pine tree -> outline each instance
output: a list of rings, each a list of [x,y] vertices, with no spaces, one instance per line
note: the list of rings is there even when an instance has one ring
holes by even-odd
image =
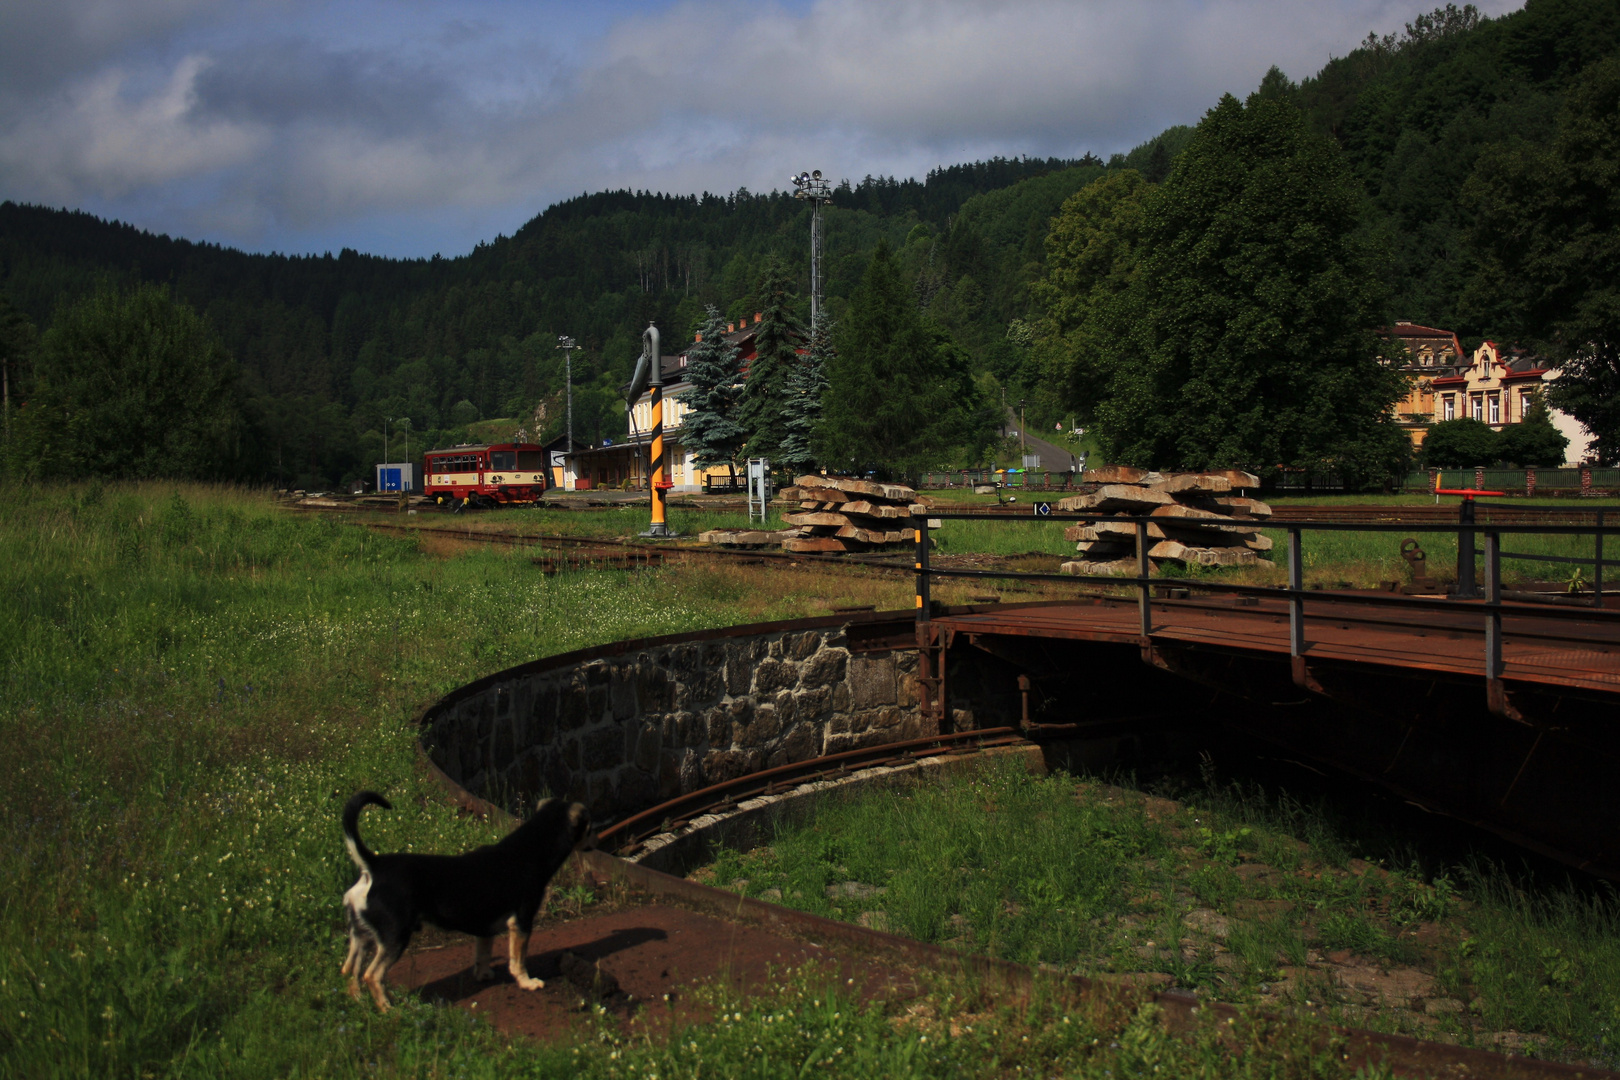
[[[924,319],[918,311],[887,242],[880,240],[851,304],[826,370],[823,419],[811,443],[820,462],[841,469],[913,477],[926,470],[977,458],[987,441],[990,416],[973,379],[967,355],[941,326]]]
[[[751,362],[739,403],[738,420],[747,432],[747,456],[779,459],[785,431],[783,409],[789,394],[789,383],[797,363],[797,348],[807,335],[793,312],[792,277],[780,261],[773,258],[764,269],[757,292],[761,313],[755,340],[756,355]]]
[[[694,463],[703,469],[725,463],[735,479],[735,462],[747,437],[747,431],[738,421],[737,406],[742,387],[740,353],[736,345],[725,339],[726,321],[716,306],[708,305],[700,341],[689,351],[685,378],[691,387],[686,396],[688,410],[681,429],[681,445],[693,452]]]
[[[784,407],[784,432],[780,455],[782,464],[797,473],[815,469],[816,461],[811,446],[812,436],[822,417],[822,404],[827,385],[826,368],[833,351],[830,339],[833,322],[824,314],[818,314],[812,325],[809,352],[795,366],[789,384],[789,394]]]

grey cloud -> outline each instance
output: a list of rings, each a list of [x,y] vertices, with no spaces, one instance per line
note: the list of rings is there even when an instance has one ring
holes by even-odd
[[[528,216],[555,199],[608,186],[694,192],[781,188],[789,171],[816,166],[838,176],[917,175],[936,165],[998,154],[1074,154],[1125,148],[1174,122],[1195,122],[1222,92],[1247,93],[1274,62],[1298,78],[1352,48],[1367,31],[1396,29],[1424,0],[1349,0],[1324,4],[1258,0],[999,0],[822,0],[802,12],[717,0],[690,0],[653,14],[622,19],[566,69],[542,45],[483,19],[448,14],[406,34],[403,46],[290,32],[162,57],[123,55],[0,108],[0,196],[72,202],[88,193],[132,207],[162,204],[168,225],[254,246],[278,246],[286,237],[382,230],[435,212],[469,223]],[[206,0],[149,0],[130,40],[147,41]]]
[[[196,87],[197,113],[233,122],[291,125],[310,121],[351,124],[383,136],[451,126],[470,109],[460,89],[446,74],[422,63],[397,59],[371,50],[333,50],[296,37],[248,48],[239,46],[221,54],[198,77]]]

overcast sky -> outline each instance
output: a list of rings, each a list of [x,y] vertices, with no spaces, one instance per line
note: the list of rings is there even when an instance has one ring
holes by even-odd
[[[1225,92],[1247,94],[1273,62],[1298,80],[1373,32],[1395,31],[1434,0],[797,0],[785,3],[498,0],[0,0],[0,198],[85,209],[153,230],[261,251],[320,252],[348,247],[391,256],[454,255],[519,226],[556,200],[609,187],[688,192],[786,189],[788,175],[810,167],[853,180],[870,173],[920,177],[933,167],[999,155],[1074,156],[1127,149],[1172,123],[1193,123]],[[1519,0],[1475,0],[1487,14],[1518,8]]]

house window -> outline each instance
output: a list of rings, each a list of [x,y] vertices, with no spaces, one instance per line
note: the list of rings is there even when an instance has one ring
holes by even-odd
[[[1519,395],[1518,407],[1519,421],[1522,422],[1528,413],[1531,404],[1532,396],[1532,391],[1526,388],[1520,390]]]
[[[1487,394],[1488,418],[1488,423],[1494,425],[1502,423],[1501,395],[1498,391]]]
[[[1484,421],[1484,395],[1481,393],[1470,394],[1471,415],[1474,420]]]
[[[1456,402],[1454,394],[1447,393],[1442,396],[1443,412],[1443,419],[1448,421],[1456,419]]]

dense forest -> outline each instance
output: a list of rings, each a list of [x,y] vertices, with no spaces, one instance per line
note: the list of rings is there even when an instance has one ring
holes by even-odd
[[[553,205],[518,230],[454,259],[392,260],[349,251],[319,256],[258,255],[148,233],[78,212],[0,203],[0,343],[13,407],[28,400],[42,336],[95,294],[155,284],[203,316],[238,365],[243,424],[229,469],[237,475],[308,487],[365,475],[381,454],[384,425],[408,416],[414,447],[457,440],[479,419],[510,417],[533,436],[559,431],[563,360],[556,337],[569,334],[583,346],[574,356],[576,434],[591,443],[625,430],[620,392],[650,320],[674,343],[701,326],[708,304],[732,319],[759,308],[755,293],[767,265],[777,260],[798,278],[799,320],[807,322],[809,208],[786,193],[683,196],[624,191],[588,194]],[[1508,291],[1478,286],[1492,241],[1479,219],[1481,165],[1511,148],[1547,152],[1572,89],[1593,65],[1620,52],[1620,6],[1609,0],[1530,0],[1522,10],[1494,20],[1453,5],[1413,19],[1403,34],[1372,38],[1297,84],[1275,68],[1258,93],[1297,107],[1311,130],[1334,141],[1357,190],[1356,230],[1378,259],[1384,319],[1405,318],[1458,330],[1468,344],[1482,337],[1530,338],[1542,329]],[[843,318],[881,242],[921,312],[966,355],[985,400],[1029,401],[1031,426],[1072,428],[1073,398],[1043,364],[1036,338],[1053,218],[1073,195],[1099,180],[1133,170],[1150,186],[1164,182],[1195,132],[1180,125],[1111,160],[1003,159],[939,168],[921,180],[874,177],[839,184],[825,218],[827,307],[835,323]]]

